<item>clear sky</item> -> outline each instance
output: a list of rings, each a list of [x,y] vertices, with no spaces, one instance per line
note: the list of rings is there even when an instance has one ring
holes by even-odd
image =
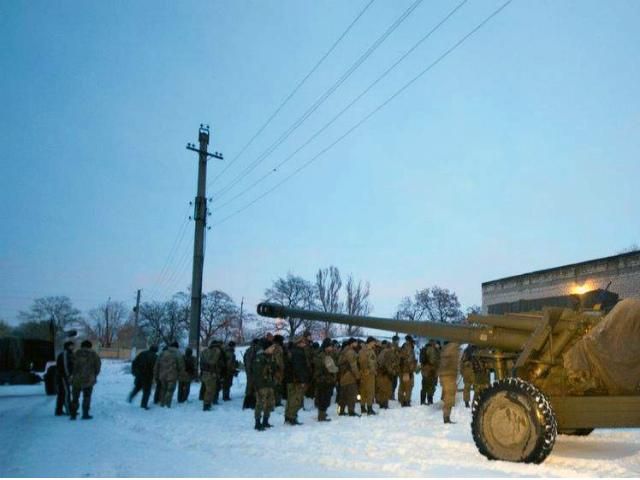
[[[480,304],[483,281],[617,253],[640,239],[640,2],[633,0],[513,1],[480,30],[350,134],[277,189],[273,187],[326,148],[450,48],[502,4],[502,0],[471,0],[345,113],[276,171],[275,166],[284,161],[451,11],[461,0],[423,1],[321,105],[270,156],[263,155],[415,1],[375,0],[333,51],[240,156],[245,145],[365,7],[369,0],[159,1],[14,1],[0,2],[0,317],[10,322],[38,296],[67,295],[84,311],[110,298],[133,303],[137,288],[143,288],[143,300],[166,298],[189,285],[193,223],[186,221],[196,186],[197,156],[185,149],[186,142],[196,142],[199,123],[212,125],[211,149],[223,152],[226,160],[209,162],[209,196],[213,196],[205,262],[205,290],[220,289],[253,307],[273,280],[290,272],[311,279],[318,268],[336,264],[343,274],[370,281],[374,314],[391,316],[402,297],[434,284],[456,291],[464,305]],[[260,158],[256,168],[230,189],[224,188]],[[269,193],[236,215],[230,216],[272,188]],[[222,176],[212,181],[233,160]]]

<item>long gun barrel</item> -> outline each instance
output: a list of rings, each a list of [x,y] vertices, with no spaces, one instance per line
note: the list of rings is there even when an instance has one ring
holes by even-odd
[[[309,320],[328,321],[335,323],[409,334],[463,343],[469,343],[482,347],[490,347],[508,351],[520,351],[530,336],[526,331],[486,326],[453,325],[439,322],[413,321],[374,317],[356,316],[290,308],[270,303],[260,303],[257,308],[257,313],[262,316],[273,318],[297,318]]]

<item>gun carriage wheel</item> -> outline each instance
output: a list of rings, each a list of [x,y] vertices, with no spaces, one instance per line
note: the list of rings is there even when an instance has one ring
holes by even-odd
[[[557,432],[557,423],[551,406],[544,394],[533,385],[519,378],[508,378],[497,381],[474,399],[472,414],[472,434],[478,450],[489,459],[529,463],[542,463],[553,448]]]

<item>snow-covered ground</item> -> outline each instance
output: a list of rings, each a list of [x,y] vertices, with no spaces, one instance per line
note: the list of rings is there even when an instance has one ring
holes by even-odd
[[[391,409],[373,417],[353,418],[336,416],[332,406],[330,423],[317,423],[310,399],[300,416],[303,426],[294,427],[283,424],[283,408],[276,409],[271,421],[276,427],[262,433],[253,430],[253,412],[241,409],[245,380],[241,372],[232,390],[233,400],[214,407],[213,412],[202,412],[195,385],[188,404],[176,405],[170,410],[156,407],[146,412],[139,408],[140,396],[130,405],[125,399],[132,384],[127,362],[105,361],[95,390],[92,411],[94,420],[70,422],[67,417],[53,417],[55,398],[44,395],[42,386],[0,386],[0,476],[82,477],[87,476],[317,476],[527,476],[640,476],[640,430],[599,430],[587,437],[559,436],[553,452],[541,466],[489,461],[478,453],[470,434],[470,411],[459,406],[454,409],[454,425],[443,425],[441,405],[400,408],[396,402],[391,402]],[[414,388],[414,405],[418,404],[419,388]]]

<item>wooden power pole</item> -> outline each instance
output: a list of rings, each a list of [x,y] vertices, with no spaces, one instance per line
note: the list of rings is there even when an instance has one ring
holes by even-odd
[[[187,144],[187,149],[198,153],[199,157],[197,194],[195,198],[194,211],[195,228],[194,241],[193,267],[192,276],[189,345],[196,353],[196,358],[199,358],[199,347],[202,293],[202,287],[204,256],[204,238],[206,226],[207,211],[206,184],[207,162],[209,158],[223,159],[223,155],[217,152],[209,153],[207,149],[209,142],[209,126],[200,124],[199,133],[199,149],[193,144]]]

